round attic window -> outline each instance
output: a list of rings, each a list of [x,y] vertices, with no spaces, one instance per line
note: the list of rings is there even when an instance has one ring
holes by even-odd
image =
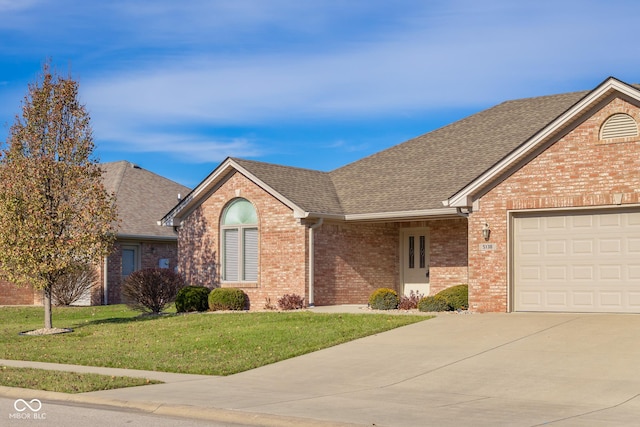
[[[600,140],[639,136],[638,135],[638,127],[636,122],[629,114],[619,113],[611,116],[604,122],[600,130]]]

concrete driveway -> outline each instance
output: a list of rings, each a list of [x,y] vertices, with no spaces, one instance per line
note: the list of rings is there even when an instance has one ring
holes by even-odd
[[[90,393],[94,396],[211,408],[347,423],[382,426],[468,425],[553,426],[604,426],[637,424],[640,414],[640,331],[640,315],[603,315],[514,313],[510,314],[443,314],[434,319],[229,377],[218,377],[131,389]]]
[[[101,402],[122,402],[123,406],[152,408],[153,412],[241,422],[252,425],[334,425],[404,426],[617,426],[637,425],[640,417],[640,336],[640,315],[515,314],[444,314],[433,319],[229,377],[178,376],[166,384],[82,394],[79,398]]]

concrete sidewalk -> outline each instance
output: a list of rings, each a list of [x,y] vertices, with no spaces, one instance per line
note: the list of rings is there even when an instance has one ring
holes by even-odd
[[[640,315],[533,314],[443,314],[433,319],[228,377],[215,377],[118,370],[117,374],[162,379],[166,384],[70,395],[0,387],[0,395],[26,399],[37,398],[122,406],[156,413],[265,426],[314,425],[438,426],[483,425],[535,426],[539,425],[570,426],[636,425],[640,411],[640,370],[635,365],[640,358]],[[60,366],[0,360],[0,364],[56,368]],[[82,368],[93,372],[115,374],[113,370],[102,368]]]

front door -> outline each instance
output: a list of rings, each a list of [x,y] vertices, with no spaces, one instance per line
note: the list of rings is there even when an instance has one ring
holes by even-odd
[[[403,293],[408,296],[412,290],[426,297],[429,293],[429,232],[428,228],[410,228],[402,230],[402,249],[401,253],[402,257],[402,269]]]
[[[138,250],[137,246],[122,246],[122,280],[126,279],[129,275],[138,269]]]

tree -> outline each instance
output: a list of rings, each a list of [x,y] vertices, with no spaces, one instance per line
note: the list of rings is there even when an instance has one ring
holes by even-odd
[[[22,115],[17,115],[0,154],[0,270],[7,279],[18,285],[30,284],[44,293],[44,328],[52,328],[51,299],[53,286],[63,275],[68,274],[76,266],[98,262],[109,252],[115,238],[115,224],[117,217],[114,196],[107,193],[102,182],[102,171],[93,155],[94,145],[89,116],[84,106],[78,102],[78,83],[70,77],[64,78],[51,71],[49,64],[44,64],[42,76],[36,84],[30,84],[22,105]]]

